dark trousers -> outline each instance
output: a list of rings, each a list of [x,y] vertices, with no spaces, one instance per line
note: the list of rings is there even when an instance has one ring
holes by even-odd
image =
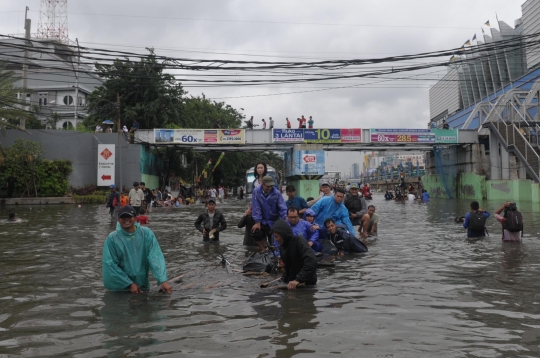
[[[141,206],[133,206],[133,207],[135,210],[137,215],[139,215],[140,207]]]
[[[9,186],[7,190],[7,197],[12,197],[13,195],[14,190],[14,186]]]

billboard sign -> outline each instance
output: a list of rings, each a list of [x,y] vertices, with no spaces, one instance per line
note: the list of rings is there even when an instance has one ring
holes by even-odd
[[[155,129],[155,142],[163,144],[168,143],[177,143],[198,145],[199,144],[245,144],[245,129],[221,129],[217,130],[199,129]]]
[[[109,186],[115,183],[115,144],[98,144],[97,172],[97,186]]]
[[[371,142],[374,143],[448,143],[446,144],[458,143],[458,129],[371,129],[370,134]]]
[[[281,142],[310,143],[362,143],[362,132],[360,128],[344,129],[328,129],[323,128],[319,129],[273,129],[273,142]]]
[[[273,129],[273,141],[276,142],[300,142],[300,143],[304,141],[304,130],[302,129]]]

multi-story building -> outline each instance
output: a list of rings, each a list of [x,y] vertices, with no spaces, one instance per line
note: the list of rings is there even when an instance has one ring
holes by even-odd
[[[4,64],[4,69],[13,71],[18,80],[14,83],[15,87],[22,88],[18,95],[20,99],[25,98],[30,110],[35,111],[39,120],[49,128],[58,129],[76,127],[87,115],[88,97],[93,90],[102,84],[102,80],[94,74],[92,67],[79,61],[77,49],[52,40],[36,39],[27,40],[15,38],[2,38],[0,42],[0,63]],[[22,90],[23,84],[23,66],[25,59],[25,49],[27,49],[28,64],[27,85],[28,92]]]

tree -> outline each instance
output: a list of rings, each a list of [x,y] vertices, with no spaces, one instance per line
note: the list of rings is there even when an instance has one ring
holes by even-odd
[[[120,94],[120,113],[123,124],[129,127],[136,118],[142,128],[165,128],[169,123],[182,124],[183,110],[184,105],[183,100],[184,91],[180,83],[176,83],[175,77],[164,72],[164,63],[158,63],[153,49],[149,49],[150,55],[138,61],[133,61],[128,58],[114,60],[112,65],[95,64],[99,76],[105,80],[104,84],[92,92],[89,99],[89,116],[85,121],[85,127],[92,128],[103,120],[117,118],[117,95]]]

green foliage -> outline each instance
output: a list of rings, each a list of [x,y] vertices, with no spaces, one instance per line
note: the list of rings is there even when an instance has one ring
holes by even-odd
[[[107,198],[107,194],[102,192],[95,192],[95,193],[88,195],[79,195],[73,194],[72,197],[78,205],[79,204],[102,204],[106,203]]]
[[[43,146],[39,143],[18,139],[13,145],[4,149],[3,153],[0,154],[0,179],[5,184],[6,178],[12,174],[16,177],[15,191],[19,193],[24,193],[28,196],[61,196],[66,193],[68,184],[67,179],[72,170],[71,163],[65,160],[43,160]]]
[[[40,164],[36,166],[36,170],[35,175],[37,179],[37,183],[38,195],[47,197],[56,196],[63,196],[67,192],[68,186],[68,177],[72,170],[71,163],[66,160],[43,160]]]
[[[135,118],[139,121],[141,128],[163,128],[170,123],[181,124],[181,119],[183,115],[183,99],[184,91],[180,83],[176,82],[174,76],[163,72],[165,65],[158,62],[152,49],[148,49],[151,54],[137,62],[127,59],[117,59],[110,65],[95,64],[99,76],[106,80],[103,85],[92,92],[89,99],[89,117],[85,120],[85,124],[89,129],[106,119],[112,119],[117,118],[117,94],[120,94],[120,113],[123,125],[130,127]]]

